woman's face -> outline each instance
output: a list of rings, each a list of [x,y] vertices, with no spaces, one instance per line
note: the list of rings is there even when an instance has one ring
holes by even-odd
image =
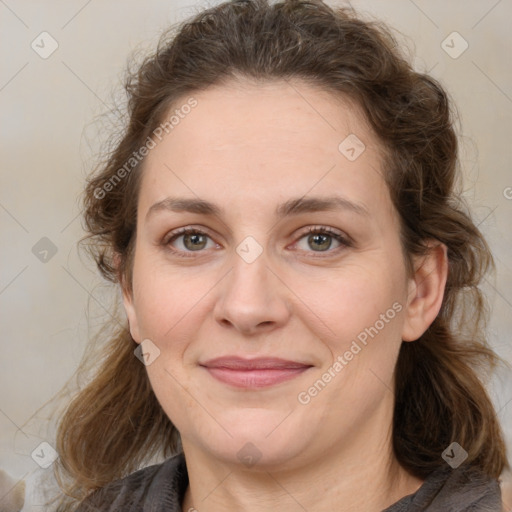
[[[198,105],[190,109],[146,157],[139,198],[132,292],[124,295],[132,335],[147,355],[147,371],[157,399],[180,432],[185,447],[227,462],[289,467],[346,450],[357,450],[361,457],[374,456],[376,445],[389,438],[393,404],[393,372],[401,341],[419,337],[407,316],[412,287],[405,270],[399,236],[399,223],[384,180],[378,144],[358,110],[307,84],[283,82],[220,86],[193,95]],[[194,232],[179,233],[185,227]]]

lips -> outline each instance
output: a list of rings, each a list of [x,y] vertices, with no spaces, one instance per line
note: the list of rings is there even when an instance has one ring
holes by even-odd
[[[236,387],[247,388],[258,388],[271,386],[294,378],[310,368],[312,365],[295,361],[288,360],[277,358],[265,358],[247,359],[234,356],[236,357],[223,357],[212,359],[200,364],[203,367],[217,380]]]
[[[223,368],[235,370],[257,370],[266,369],[270,370],[275,369],[294,369],[308,367],[312,365],[302,363],[278,358],[265,358],[245,359],[240,357],[233,356],[229,357],[221,357],[209,360],[200,365],[209,368]]]

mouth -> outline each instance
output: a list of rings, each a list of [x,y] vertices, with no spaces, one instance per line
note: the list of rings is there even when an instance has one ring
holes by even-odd
[[[250,389],[268,387],[293,379],[308,370],[312,365],[299,362],[275,358],[268,358],[246,359],[238,357],[223,357],[210,360],[200,364],[200,366],[206,369],[212,377],[221,382],[236,387]]]

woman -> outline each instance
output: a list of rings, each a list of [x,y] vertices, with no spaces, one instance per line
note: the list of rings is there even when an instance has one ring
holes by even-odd
[[[128,83],[130,121],[104,168],[87,184],[85,217],[95,258],[104,276],[119,284],[128,323],[112,339],[91,383],[74,399],[60,425],[58,441],[62,485],[81,510],[150,511],[291,510],[383,511],[500,510],[499,474],[508,466],[500,425],[477,372],[498,362],[482,335],[484,304],[478,285],[493,260],[486,243],[456,194],[457,147],[447,95],[434,79],[411,70],[386,27],[358,19],[351,11],[331,8],[319,1],[289,0],[271,5],[264,0],[226,2],[197,14],[161,45]],[[135,471],[156,457],[167,457],[166,461]],[[62,502],[61,511],[75,508]]]

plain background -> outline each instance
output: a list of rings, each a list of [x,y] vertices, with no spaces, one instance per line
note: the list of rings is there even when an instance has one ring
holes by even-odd
[[[217,2],[107,0],[39,1],[0,0],[1,53],[2,65],[0,72],[1,144],[0,224],[2,237],[0,279],[1,350],[0,365],[0,467],[30,483],[41,470],[30,455],[44,440],[52,444],[53,427],[44,404],[73,376],[91,332],[106,319],[112,294],[102,283],[92,263],[80,255],[76,245],[82,234],[79,198],[86,175],[94,165],[98,149],[108,134],[108,123],[97,117],[111,109],[115,98],[122,98],[121,80],[128,58],[135,49],[146,51],[154,47],[163,28]],[[512,3],[508,0],[357,0],[351,4],[362,13],[385,21],[405,35],[416,69],[429,72],[443,84],[457,104],[461,123],[461,154],[467,198],[473,209],[476,222],[487,238],[496,259],[497,275],[484,284],[492,309],[489,334],[492,345],[501,356],[512,362],[511,330],[512,326],[512,192],[511,151],[512,115],[511,35]],[[488,383],[509,442],[512,447],[512,378],[504,374]],[[44,60],[30,45],[41,40],[41,32],[47,32],[59,43],[56,51]],[[450,56],[443,48],[444,40],[452,48]],[[454,58],[468,44],[466,51]]]

